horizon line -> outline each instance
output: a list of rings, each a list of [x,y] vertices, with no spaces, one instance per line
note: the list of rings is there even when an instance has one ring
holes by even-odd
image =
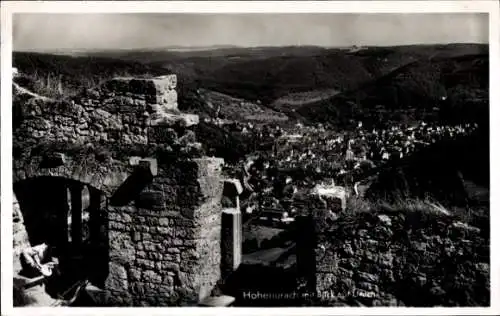
[[[310,47],[326,49],[339,49],[362,48],[372,48],[417,46],[428,46],[451,45],[489,45],[489,43],[479,42],[437,42],[435,43],[418,43],[406,44],[384,45],[360,45],[356,44],[350,45],[331,46],[319,45],[299,45],[295,44],[285,45],[269,45],[245,46],[229,44],[199,45],[185,46],[187,45],[175,45],[152,47],[122,48],[67,48],[45,49],[25,49],[19,50],[13,49],[12,52],[27,53],[52,53],[65,52],[69,53],[74,52],[105,52],[128,51],[148,51],[159,50],[172,51],[186,49],[196,49],[208,51],[228,49],[247,49],[270,48],[302,48]]]

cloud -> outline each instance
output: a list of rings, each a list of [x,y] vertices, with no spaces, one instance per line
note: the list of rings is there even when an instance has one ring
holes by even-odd
[[[101,49],[163,47],[171,45],[192,46],[225,45],[251,46],[268,45],[309,45],[332,46],[363,45],[392,45],[430,43],[473,42],[488,43],[488,14],[401,14],[396,14],[15,14],[14,19],[14,50],[77,49]]]

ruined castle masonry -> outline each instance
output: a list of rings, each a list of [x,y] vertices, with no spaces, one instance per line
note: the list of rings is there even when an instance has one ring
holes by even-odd
[[[300,256],[298,258],[299,269],[308,280],[308,292],[314,293],[314,305],[319,306],[433,306],[454,306],[489,305],[489,268],[488,258],[487,235],[476,228],[464,224],[452,215],[431,209],[387,211],[377,210],[347,214],[338,217],[333,215],[326,203],[316,194],[310,194],[310,216],[304,220],[304,229],[308,229],[313,238],[298,244]],[[462,293],[458,297],[453,293]]]
[[[105,292],[99,297],[104,305],[143,306],[164,306],[195,305],[210,295],[212,290],[221,277],[221,228],[223,215],[221,201],[224,186],[221,173],[222,159],[205,157],[192,129],[198,122],[198,116],[179,112],[177,106],[176,75],[169,75],[150,79],[130,78],[115,78],[68,100],[52,101],[34,99],[13,105],[19,109],[13,133],[13,160],[14,190],[19,202],[14,208],[14,249],[44,240],[48,240],[66,250],[86,249],[96,256],[86,264],[95,276],[96,282]],[[81,221],[83,209],[81,194],[86,189],[91,198],[85,210],[89,215],[88,223]],[[85,235],[80,231],[84,226],[89,228]],[[42,216],[46,210],[51,210],[50,216]],[[71,240],[67,240],[68,230],[72,231]]]
[[[188,163],[160,167],[158,175],[139,195],[134,205],[109,207],[108,212],[109,223],[110,267],[105,287],[110,292],[109,297],[113,304],[124,305],[168,306],[173,305],[194,305],[208,296],[220,277],[221,208],[220,203],[222,188],[220,174],[221,159],[200,158]]]

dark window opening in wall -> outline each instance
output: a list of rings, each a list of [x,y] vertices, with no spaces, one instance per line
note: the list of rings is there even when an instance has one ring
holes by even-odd
[[[59,260],[60,277],[57,284],[52,287],[55,295],[69,287],[77,281],[86,279],[98,287],[103,287],[108,273],[109,250],[108,245],[108,230],[107,213],[105,207],[106,196],[99,190],[78,181],[57,177],[40,177],[32,179],[24,180],[14,184],[14,192],[18,200],[31,247],[45,242],[55,248],[54,256]]]

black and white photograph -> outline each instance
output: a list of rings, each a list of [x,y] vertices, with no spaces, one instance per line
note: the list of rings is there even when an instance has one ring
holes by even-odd
[[[426,308],[431,307],[491,307],[494,302],[491,274],[500,269],[492,261],[490,205],[490,161],[491,119],[490,16],[489,12],[391,12],[389,0],[386,12],[323,12],[318,4],[315,12],[173,12],[163,9],[140,12],[117,12],[15,12],[11,14],[11,52],[2,47],[2,55],[13,53],[7,69],[2,61],[2,81],[8,85],[11,106],[2,99],[2,117],[8,109],[11,134],[2,126],[2,142],[8,137],[12,152],[2,152],[2,177],[12,175],[2,186],[2,230],[9,225],[8,253],[3,242],[2,277],[2,296],[9,295],[14,311],[19,307],[356,307]]]

